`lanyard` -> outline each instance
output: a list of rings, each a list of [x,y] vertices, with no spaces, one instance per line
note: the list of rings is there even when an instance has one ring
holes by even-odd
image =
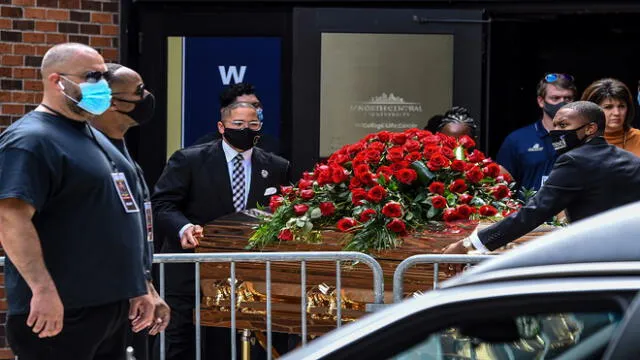
[[[129,153],[125,142],[123,141],[123,147],[125,155],[125,156],[135,170],[137,175],[140,186],[142,188],[144,201],[150,201],[150,195],[146,186],[145,187],[146,181],[145,183],[144,177],[138,165],[134,162]]]
[[[94,133],[88,123],[84,122],[86,128],[90,134],[90,137],[103,154],[111,166],[114,174],[119,172],[116,164],[111,157],[98,141]],[[42,106],[51,111],[57,115],[61,117],[66,118],[64,115],[45,104],[41,104]]]

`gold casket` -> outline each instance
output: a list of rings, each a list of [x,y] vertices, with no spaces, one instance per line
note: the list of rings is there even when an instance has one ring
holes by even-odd
[[[322,244],[311,244],[295,242],[284,242],[261,249],[247,249],[248,240],[258,221],[245,216],[218,219],[205,226],[204,238],[196,252],[205,253],[260,251],[265,252],[320,251],[341,251],[344,233],[331,230],[323,231]],[[384,275],[385,303],[392,303],[393,274],[399,263],[410,256],[420,254],[441,253],[441,249],[451,243],[467,236],[477,227],[481,228],[489,225],[475,222],[464,222],[448,228],[435,231],[427,231],[403,238],[403,245],[395,249],[371,253],[381,265]],[[295,334],[301,334],[301,267],[299,262],[271,262],[272,331]],[[336,325],[335,262],[306,262],[307,334],[320,335],[334,329]],[[238,329],[266,330],[266,272],[264,263],[236,263],[237,310],[236,319]],[[230,298],[230,265],[226,263],[202,263],[201,268],[201,322],[203,326],[231,327]],[[374,302],[372,272],[366,264],[342,263],[341,273],[342,322],[354,321],[365,314],[366,304]],[[405,272],[404,291],[406,296],[431,289],[434,278],[433,265],[418,265]],[[547,233],[556,228],[543,226],[516,241],[516,245]],[[441,281],[449,276],[442,271],[437,275]]]

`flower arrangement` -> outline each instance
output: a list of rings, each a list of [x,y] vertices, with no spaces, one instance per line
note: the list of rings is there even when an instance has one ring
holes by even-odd
[[[282,187],[279,195],[272,196],[269,205],[272,215],[262,219],[249,241],[249,247],[261,247],[281,241],[296,241],[316,243],[321,241],[321,229],[336,228],[345,234],[345,250],[368,252],[395,248],[401,244],[401,238],[413,232],[434,226],[451,225],[458,221],[503,217],[517,210],[521,204],[511,197],[514,184],[508,174],[501,174],[501,167],[475,148],[474,140],[466,135],[458,139],[442,134],[416,129],[395,133],[384,131],[371,134],[354,144],[346,145],[331,155],[326,163],[317,164],[312,172],[305,172],[296,185]]]

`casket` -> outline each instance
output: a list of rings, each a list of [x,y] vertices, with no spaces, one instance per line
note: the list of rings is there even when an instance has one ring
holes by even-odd
[[[344,234],[330,229],[323,231],[322,244],[308,244],[296,242],[284,242],[261,249],[247,249],[248,239],[258,221],[247,216],[236,216],[219,219],[205,226],[204,238],[196,252],[235,252],[258,251],[269,252],[312,251],[341,251]],[[415,254],[441,253],[441,249],[451,243],[467,236],[477,227],[481,228],[490,225],[474,222],[464,222],[455,226],[414,234],[403,239],[403,245],[395,249],[372,253],[384,271],[385,303],[392,303],[393,275],[398,263]],[[299,262],[271,262],[272,330],[278,332],[301,334],[301,283]],[[306,262],[307,326],[309,335],[320,335],[336,327],[335,275],[336,264],[332,262]],[[236,327],[240,329],[265,330],[266,289],[265,282],[265,265],[261,263],[236,263],[237,297]],[[225,263],[202,263],[201,268],[201,322],[204,326],[231,327],[229,280],[231,267]],[[365,305],[373,302],[373,274],[366,264],[342,263],[341,279],[342,309],[342,323],[352,321],[366,314]],[[434,281],[433,265],[418,265],[405,272],[404,292],[406,296],[430,290]],[[516,245],[547,233],[556,228],[549,226],[543,226],[516,241]],[[448,275],[440,271],[439,280],[445,280]]]

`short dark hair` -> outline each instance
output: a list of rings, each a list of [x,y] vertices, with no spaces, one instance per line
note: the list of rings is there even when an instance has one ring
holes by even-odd
[[[577,89],[573,79],[570,75],[558,74],[557,80],[550,82],[546,81],[546,74],[539,82],[536,90],[538,96],[543,98],[546,96],[547,90],[548,85],[551,84],[561,89],[566,90],[571,90],[574,94],[574,96],[577,95]]]
[[[228,86],[221,93],[219,97],[220,103],[220,107],[224,108],[235,102],[237,97],[244,95],[255,95],[255,88],[252,84],[246,83],[239,83]]]
[[[594,103],[600,105],[607,99],[614,99],[625,103],[627,108],[626,117],[624,121],[624,129],[627,130],[631,128],[634,118],[634,105],[633,98],[629,89],[624,83],[616,79],[610,78],[604,78],[596,81],[589,85],[583,92],[581,100],[593,102]]]
[[[606,118],[604,112],[601,107],[594,103],[589,101],[576,101],[566,105],[561,108],[564,109],[570,109],[577,112],[585,121],[587,123],[593,122],[597,124],[599,133],[603,132],[606,125]]]
[[[472,137],[476,138],[477,125],[474,119],[470,115],[469,111],[465,108],[460,106],[454,106],[449,110],[445,113],[438,127],[438,131],[442,130],[446,125],[451,124],[460,124],[469,127]]]
[[[436,114],[430,118],[424,128],[424,130],[427,130],[433,133],[436,133],[439,129],[440,124],[444,116],[440,114]]]

